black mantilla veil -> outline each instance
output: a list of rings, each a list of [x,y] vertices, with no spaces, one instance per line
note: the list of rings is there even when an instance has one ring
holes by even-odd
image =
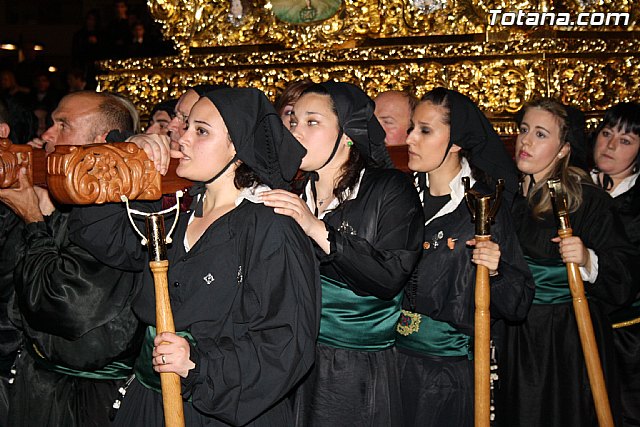
[[[450,122],[450,138],[445,157],[454,143],[468,154],[468,160],[471,166],[480,170],[485,174],[489,182],[485,183],[492,187],[496,185],[497,179],[504,179],[505,185],[503,196],[510,207],[510,205],[518,189],[518,175],[516,167],[504,144],[487,118],[470,98],[456,91],[443,88],[436,88],[429,92],[437,91],[446,92],[445,101],[448,106]],[[426,185],[424,174],[419,174],[419,185]],[[429,93],[422,98],[428,97]]]
[[[374,102],[366,93],[356,86],[350,83],[330,81],[313,85],[302,93],[324,93],[329,95],[333,103],[338,117],[339,135],[335,143],[334,150],[332,154],[325,164],[329,163],[334,155],[342,135],[346,134],[352,141],[362,156],[367,159],[367,163],[375,167],[388,168],[395,168],[386,148],[384,141],[386,134],[374,114],[375,106]]]
[[[206,184],[213,182],[237,160],[241,161],[251,169],[263,183],[274,189],[290,190],[290,184],[294,177],[306,152],[306,150],[284,126],[274,108],[267,98],[260,90],[252,88],[222,88],[207,93],[203,96],[210,100],[219,111],[228,130],[230,138],[236,150],[236,155],[221,171],[208,181],[195,183],[189,193],[194,196],[204,193]],[[202,216],[202,196],[194,199],[195,216]]]
[[[386,134],[374,114],[375,106],[374,102],[366,93],[356,86],[350,83],[330,81],[313,85],[304,91],[303,95],[309,93],[327,94],[331,99],[338,118],[339,133],[330,155],[322,167],[326,166],[334,157],[343,135],[347,135],[353,143],[353,148],[357,149],[362,157],[366,160],[367,165],[380,168],[394,168],[384,142]],[[306,173],[307,177],[303,182],[311,181],[311,189],[314,199],[317,197],[315,183],[319,179],[317,171]],[[317,208],[315,213],[317,217]]]

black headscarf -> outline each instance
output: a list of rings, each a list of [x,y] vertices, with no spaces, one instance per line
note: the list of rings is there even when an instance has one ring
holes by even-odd
[[[384,142],[386,134],[374,114],[375,104],[368,95],[355,85],[349,83],[330,81],[311,86],[304,92],[326,92],[331,98],[337,113],[340,131],[338,139],[335,144],[333,153],[325,165],[332,159],[343,133],[349,137],[362,155],[374,166],[386,168],[394,168]]]
[[[236,151],[236,155],[218,174],[208,181],[196,183],[190,191],[190,195],[203,194],[205,190],[205,185],[217,179],[234,162],[238,159],[248,166],[260,179],[264,183],[272,188],[289,190],[291,182],[295,175],[306,152],[303,147],[284,126],[273,106],[262,92],[253,88],[225,88],[216,90],[203,95],[213,103],[220,113],[227,128],[232,142]],[[195,207],[196,216],[202,215],[202,196]]]
[[[447,90],[447,97],[450,114],[450,138],[448,150],[455,144],[469,153],[469,161],[471,165],[488,175],[492,182],[487,183],[492,185],[499,179],[503,179],[505,183],[503,197],[510,204],[518,189],[518,175],[516,167],[504,144],[486,117],[474,102],[466,96],[454,90]]]

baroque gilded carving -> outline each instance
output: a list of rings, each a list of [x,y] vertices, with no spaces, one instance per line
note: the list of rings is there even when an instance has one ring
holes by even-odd
[[[147,0],[150,10],[155,19],[161,23],[165,37],[175,40],[177,45],[186,55],[189,48],[259,45],[277,45],[281,48],[293,48],[334,47],[347,45],[356,46],[368,39],[379,39],[418,36],[482,34],[493,31],[507,31],[518,37],[522,37],[535,30],[536,26],[504,27],[500,22],[490,26],[490,10],[535,12],[550,11],[576,15],[582,12],[631,13],[629,24],[622,26],[598,26],[597,31],[624,30],[637,30],[640,16],[640,7],[632,0],[392,0],[342,0],[337,11],[327,19],[305,21],[301,14],[299,22],[290,19],[280,20],[271,0]],[[557,29],[584,31],[594,29],[574,24],[569,26],[552,26]],[[305,0],[290,0],[291,7]],[[281,0],[274,0],[278,8]],[[307,1],[313,10],[313,1]]]
[[[111,202],[120,202],[120,195],[126,195],[129,199],[156,200],[162,196],[161,177],[142,149],[131,143],[114,143],[112,144],[97,144],[81,146],[59,146],[47,158],[47,184],[50,192],[57,201],[68,204],[97,204]]]
[[[28,180],[32,183],[32,147],[27,145],[13,145],[10,140],[5,138],[0,138],[0,188],[9,188],[17,186],[20,168],[26,168]]]
[[[536,96],[556,96],[587,111],[602,111],[614,103],[638,97],[633,92],[640,82],[640,40],[566,39],[535,39],[503,42],[481,42],[403,45],[362,49],[317,49],[313,50],[196,55],[180,60],[169,58],[151,58],[143,60],[112,61],[104,65],[112,72],[100,77],[101,89],[124,92],[145,112],[157,102],[168,97],[177,97],[189,86],[201,83],[226,83],[232,86],[250,86],[259,88],[273,99],[282,91],[289,81],[307,77],[317,81],[335,78],[358,84],[371,96],[388,89],[411,90],[420,96],[433,87],[440,85],[461,91],[476,101],[488,114],[498,118],[515,112],[528,100]]]
[[[155,103],[168,98],[177,98],[187,87],[202,83],[224,83],[234,86],[258,87],[274,100],[290,81],[307,77],[315,81],[338,79],[359,84],[371,96],[388,89],[412,90],[418,97],[439,84],[466,93],[484,109],[495,125],[507,132],[512,131],[511,117],[528,99],[543,95],[556,96],[585,110],[589,114],[597,114],[617,102],[632,99],[640,77],[640,40],[637,36],[640,19],[640,2],[624,0],[342,0],[333,15],[323,20],[304,22],[302,14],[299,23],[284,22],[279,19],[270,0],[147,0],[152,14],[163,26],[165,36],[176,41],[181,54],[173,57],[114,60],[101,63],[100,89],[120,92],[130,97],[145,115]],[[614,12],[631,14],[628,26],[593,27],[517,26],[489,25],[491,9],[531,12],[550,11],[570,14],[574,17],[583,12]]]

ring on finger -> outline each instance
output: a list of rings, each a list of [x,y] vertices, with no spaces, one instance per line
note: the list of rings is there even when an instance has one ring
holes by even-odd
[[[161,355],[161,358],[162,364],[166,364],[165,355]]]

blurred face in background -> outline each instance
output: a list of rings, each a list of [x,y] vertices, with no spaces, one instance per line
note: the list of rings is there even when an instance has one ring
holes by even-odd
[[[161,110],[157,110],[152,116],[148,127],[144,133],[148,134],[169,135],[169,128],[168,128],[171,118],[167,112]]]
[[[408,98],[405,94],[395,91],[384,92],[377,96],[375,100],[375,115],[385,131],[386,135],[385,140],[385,145],[401,145],[406,143],[407,134],[410,124],[412,112],[410,103]]]
[[[633,133],[627,132],[619,127],[613,128],[606,125],[597,135],[594,151],[594,160],[597,168],[602,172],[609,175],[615,179],[621,180],[632,174],[640,148],[640,136]]]
[[[200,97],[193,89],[188,89],[179,99],[175,109],[175,117],[169,122],[168,129],[171,142],[171,148],[178,150],[178,142],[186,130],[187,122],[191,110]]]

